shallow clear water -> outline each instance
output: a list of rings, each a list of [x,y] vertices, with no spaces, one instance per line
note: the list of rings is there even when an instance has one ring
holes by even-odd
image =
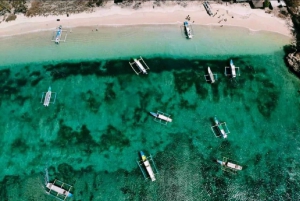
[[[57,178],[74,186],[72,200],[299,200],[299,173],[298,162],[300,145],[298,140],[299,100],[299,80],[289,73],[284,63],[283,47],[290,40],[277,34],[250,32],[244,29],[194,26],[195,37],[191,40],[185,40],[181,34],[179,26],[143,26],[142,28],[124,27],[118,28],[105,28],[92,32],[90,28],[81,28],[72,30],[67,42],[56,46],[48,41],[44,34],[36,33],[16,38],[2,38],[7,46],[6,51],[1,56],[2,63],[0,74],[3,83],[1,87],[1,158],[1,199],[6,200],[55,200],[45,193],[44,180],[44,169],[48,168],[50,182]],[[159,172],[156,182],[145,180],[136,162],[140,150],[153,157]],[[149,75],[135,75],[128,63],[132,56],[143,56],[150,69]],[[213,160],[228,157],[243,166],[243,170],[235,175],[222,171],[220,166]],[[211,130],[215,114],[221,122],[226,122],[229,130],[228,139],[216,138]],[[158,110],[169,113],[174,121],[166,126],[154,122],[149,112]],[[224,76],[224,68],[231,58],[240,69],[241,76],[234,80]],[[57,98],[54,103],[45,108],[41,102],[42,92],[46,92],[50,85]],[[208,65],[219,77],[214,85],[205,82],[204,77]],[[23,44],[20,46],[7,45],[12,43]],[[78,33],[86,33],[84,37]]]

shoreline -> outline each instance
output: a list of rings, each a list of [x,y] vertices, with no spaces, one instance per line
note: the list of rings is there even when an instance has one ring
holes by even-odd
[[[186,20],[185,18],[189,15],[191,19],[189,23],[197,25],[220,26],[239,27],[248,29],[253,32],[262,31],[274,32],[291,38],[292,36],[291,31],[287,24],[287,21],[267,13],[263,10],[251,9],[249,5],[239,4],[228,4],[228,6],[221,4],[211,4],[214,17],[207,14],[206,11],[200,2],[189,2],[186,7],[183,7],[174,2],[167,2],[158,7],[152,7],[154,2],[146,2],[142,4],[142,8],[136,10],[132,8],[122,8],[119,6],[112,3],[107,5],[102,8],[96,8],[94,12],[88,13],[71,14],[68,18],[66,15],[56,16],[51,15],[46,17],[41,16],[31,17],[26,17],[23,15],[18,15],[16,21],[4,22],[0,23],[0,37],[7,37],[26,34],[34,32],[39,32],[53,30],[61,24],[63,28],[72,29],[78,27],[93,27],[94,29],[109,26],[113,27],[122,26],[127,26],[152,25],[157,24],[161,25],[166,24],[181,24]],[[60,21],[55,20],[60,19]]]

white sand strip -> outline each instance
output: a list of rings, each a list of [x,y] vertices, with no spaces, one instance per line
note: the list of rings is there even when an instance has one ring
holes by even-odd
[[[131,8],[121,8],[120,6],[110,3],[102,8],[97,8],[91,13],[72,14],[68,17],[65,15],[61,16],[35,17],[26,17],[22,15],[18,15],[16,20],[11,22],[2,22],[0,25],[0,36],[8,36],[22,34],[32,32],[54,29],[61,24],[65,28],[71,28],[85,26],[90,26],[94,29],[101,26],[118,26],[131,25],[154,24],[182,24],[187,16],[190,15],[190,23],[201,25],[232,26],[235,26],[247,28],[253,31],[258,31],[262,30],[266,31],[275,32],[291,37],[291,31],[287,24],[287,21],[271,15],[260,9],[251,9],[249,4],[227,4],[212,4],[212,12],[214,13],[214,17],[208,15],[205,10],[201,2],[190,2],[185,8],[173,2],[167,2],[158,7],[152,2],[147,2],[141,5],[143,7],[136,10]],[[60,19],[60,21],[55,20]]]

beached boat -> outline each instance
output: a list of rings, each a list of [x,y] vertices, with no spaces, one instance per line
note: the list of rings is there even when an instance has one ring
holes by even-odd
[[[143,163],[152,181],[155,181],[156,179],[154,173],[150,164],[147,158],[143,152],[144,151],[140,151],[140,153],[142,160]]]
[[[49,87],[47,92],[45,96],[44,103],[43,105],[45,106],[49,106],[50,101],[52,92],[51,91],[51,87]]]
[[[62,28],[61,24],[58,28],[57,33],[56,31],[55,42],[57,44],[59,44],[61,38],[62,32]]]
[[[211,7],[208,1],[204,1],[203,4],[207,12],[210,16],[214,14],[211,12]]]
[[[223,127],[222,122],[221,124],[215,116],[214,119],[214,120],[219,131],[225,139],[226,137],[227,139],[227,135]]]
[[[233,63],[232,59],[231,58],[230,63],[231,73],[232,77],[236,77],[236,68],[234,64]]]
[[[228,168],[234,171],[241,170],[242,170],[242,166],[235,164],[231,162],[228,162],[228,159],[224,157],[223,160],[224,161],[219,160],[215,160],[218,161],[216,162],[222,165],[223,167]]]
[[[187,21],[185,21],[184,24],[185,31],[187,35],[188,38],[191,39],[193,35],[192,34],[191,29]]]
[[[156,112],[150,112],[151,115],[157,118],[168,122],[172,122],[172,119],[160,112],[154,113]]]

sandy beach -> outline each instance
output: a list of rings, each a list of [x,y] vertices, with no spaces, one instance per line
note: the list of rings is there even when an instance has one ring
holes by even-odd
[[[67,18],[67,15],[57,16],[49,16],[45,17],[41,16],[33,17],[27,17],[23,15],[18,15],[15,21],[0,23],[0,36],[9,36],[34,32],[54,29],[61,24],[65,28],[72,28],[86,26],[92,26],[91,31],[101,27],[102,26],[118,26],[131,25],[154,24],[181,24],[185,21],[188,14],[190,18],[190,23],[199,25],[230,26],[235,26],[247,28],[253,31],[258,31],[262,30],[266,31],[275,32],[291,37],[291,31],[287,23],[287,21],[266,13],[261,9],[251,9],[249,4],[211,4],[212,8],[213,16],[208,15],[201,2],[190,2],[184,7],[174,2],[167,2],[158,6],[152,2],[148,2],[141,4],[140,8],[134,9],[132,7],[124,7],[124,8],[111,2],[102,7],[93,9],[93,12],[88,13],[72,14]],[[56,20],[60,18],[60,22]]]

